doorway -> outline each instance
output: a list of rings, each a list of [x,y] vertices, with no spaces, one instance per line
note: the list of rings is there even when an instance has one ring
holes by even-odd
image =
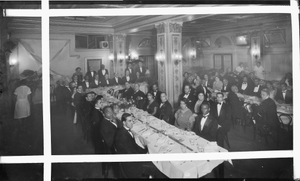
[[[226,71],[226,69],[229,68],[233,69],[233,67],[232,54],[214,54],[214,69],[223,70],[225,73]]]

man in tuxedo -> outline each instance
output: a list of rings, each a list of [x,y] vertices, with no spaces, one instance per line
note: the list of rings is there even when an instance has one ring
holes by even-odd
[[[206,81],[205,80],[201,80],[201,84],[197,87],[195,91],[197,96],[198,95],[200,94],[198,93],[203,93],[206,97],[208,92],[209,93],[210,93],[210,89],[209,91],[205,85]]]
[[[167,94],[165,92],[161,92],[160,94],[160,98],[161,102],[159,107],[157,111],[156,117],[165,121],[170,124],[174,124],[173,121],[174,121],[173,116],[173,109],[171,105],[167,99]]]
[[[293,102],[293,100],[292,91],[287,89],[287,84],[285,83],[281,83],[281,91],[279,91],[276,93],[275,100],[279,103],[292,104]]]
[[[90,77],[87,75],[86,75],[83,82],[82,81],[83,90],[85,91],[87,89],[91,88],[91,85],[93,81],[94,83],[95,78],[94,80],[94,77],[92,81],[90,81]]]
[[[210,78],[208,74],[204,74],[203,76],[203,80],[205,80],[204,85],[204,86],[208,88],[212,88],[213,86],[211,80],[210,82]]]
[[[260,85],[259,80],[260,79],[254,79],[254,87],[252,91],[252,94],[250,94],[257,97],[261,97],[261,90],[264,88]]]
[[[88,92],[87,94],[86,92],[85,98],[82,102],[81,107],[82,125],[82,129],[84,134],[84,139],[90,140],[91,136],[91,114],[94,107],[93,100],[94,93],[92,92]]]
[[[148,151],[146,142],[142,142],[142,143],[145,148],[141,148],[135,141],[134,135],[131,130],[132,129],[134,124],[133,121],[133,117],[128,113],[124,113],[121,118],[123,125],[122,127],[118,129],[115,135],[115,140],[114,144],[117,154],[146,154]],[[161,174],[156,167],[152,162],[122,162],[124,163],[120,163],[122,172],[122,176],[125,178],[142,178],[143,168],[148,167],[148,173],[152,175],[161,175]]]
[[[130,77],[134,77],[134,72],[132,67],[132,63],[129,62],[126,69],[125,70],[125,76],[126,74],[127,69],[129,71],[129,75]]]
[[[56,104],[57,106],[56,105],[58,112],[60,112],[61,113],[64,107],[64,97],[63,93],[64,89],[63,81],[61,80],[59,80],[55,83],[57,83],[57,85],[54,91],[54,92],[56,99]]]
[[[218,123],[217,138],[217,144],[222,147],[224,147],[224,139],[227,133],[230,129],[231,119],[231,110],[230,106],[226,103],[224,101],[224,97],[223,93],[219,93],[221,92],[217,93],[217,102],[211,105],[211,113],[216,119]]]
[[[204,115],[201,115],[197,116],[192,131],[196,133],[196,135],[197,135],[209,141],[216,141],[217,139],[217,135],[218,123],[215,117],[210,114],[210,107],[208,103],[207,102],[203,102],[205,103],[201,104],[201,110],[203,114]]]
[[[109,106],[105,106],[103,109],[104,114],[104,118],[100,124],[100,132],[103,139],[104,143],[106,146],[106,148],[105,153],[110,154],[114,152],[113,147],[114,140],[115,138],[115,134],[117,130],[117,125],[113,120],[113,111],[111,107]]]
[[[98,71],[99,78],[100,82],[103,82],[105,80],[105,76],[109,74],[107,69],[105,69],[105,65],[103,64],[101,64],[101,67]]]
[[[130,74],[129,70],[127,70],[125,71],[125,75],[122,79],[122,82],[126,83],[125,82],[133,83],[134,81],[133,75]]]
[[[111,86],[111,82],[110,81],[109,76],[107,73],[105,76],[105,79],[101,81],[101,86],[104,87]]]
[[[270,98],[270,94],[268,90],[267,89],[263,89],[261,92],[261,96],[263,101],[261,103],[256,109],[256,112],[260,114],[264,119],[260,121],[258,119],[257,124],[260,125],[267,125],[269,126],[271,130],[270,130],[275,137],[276,141],[277,139],[277,145],[279,140],[278,137],[279,136],[278,134],[280,130],[280,125],[277,114],[277,107],[274,101]],[[258,128],[260,128],[259,126]]]
[[[90,84],[90,88],[96,88],[100,86],[100,84],[99,75],[97,74],[96,73],[95,78]]]
[[[121,85],[122,83],[121,78],[119,77],[117,72],[114,72],[114,76],[111,80],[110,79],[111,85],[116,86],[117,85]]]
[[[197,97],[192,94],[191,91],[191,86],[189,85],[185,85],[184,89],[184,93],[179,96],[179,103],[181,99],[185,98],[189,100],[188,105],[187,103],[187,107],[191,110],[195,109],[194,108],[194,106],[197,100]]]
[[[140,86],[137,82],[135,85],[134,83],[134,92],[132,96],[132,99],[135,101],[137,108],[142,109],[144,105],[145,100],[146,101],[145,97],[146,97],[144,93],[140,90]]]
[[[91,128],[92,140],[95,150],[95,152],[96,154],[103,153],[103,150],[100,149],[103,148],[100,132],[99,133],[101,123],[104,118],[103,111],[102,113],[103,103],[103,98],[102,96],[98,96],[95,100],[95,105],[91,113]]]
[[[236,85],[234,85],[231,87],[231,91],[228,94],[227,99],[229,104],[231,108],[233,122],[236,123],[236,121],[240,121],[244,126],[245,123],[244,116],[244,112],[245,110],[243,106],[243,102],[241,101],[240,100],[237,95],[238,91],[238,89]]]
[[[143,67],[143,62],[140,60],[138,63],[138,67],[137,67],[135,72],[139,72],[141,77],[144,77],[146,72],[146,68]]]
[[[64,86],[62,90],[63,96],[63,113],[64,113],[69,116],[70,116],[72,120],[72,117],[73,119],[74,113],[75,109],[74,111],[72,104],[71,106],[72,101],[72,97],[73,91],[71,88],[72,87],[76,84],[72,83],[68,83],[67,81],[64,81]]]
[[[152,93],[154,96],[155,101],[159,104],[161,103],[161,98],[160,97],[161,91],[158,90],[158,86],[156,82],[155,84],[152,85]]]
[[[121,93],[122,93],[122,98],[125,98],[127,100],[131,99],[133,95],[134,91],[129,82],[125,82],[125,89],[124,89],[118,92]]]
[[[242,80],[244,81],[240,84],[239,88],[239,92],[243,94],[250,95],[252,94],[253,86],[251,86],[251,85],[248,81],[248,79],[245,75]]]
[[[223,86],[221,92],[230,92],[230,88],[231,90],[229,83],[229,81],[225,78],[223,78]]]
[[[90,83],[95,79],[96,71],[94,71],[92,65],[91,67],[90,65],[89,70],[85,75],[85,80],[87,75],[89,78],[88,79]]]

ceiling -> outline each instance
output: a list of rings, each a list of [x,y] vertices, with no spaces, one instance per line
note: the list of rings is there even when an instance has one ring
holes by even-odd
[[[290,26],[291,22],[291,18],[289,14],[230,14],[224,15],[174,15],[166,16],[168,15],[160,16],[159,15],[153,16],[107,16],[85,17],[56,17],[50,19],[50,32],[63,33],[69,33],[74,32],[80,33],[84,32],[91,33],[96,33],[103,29],[108,30],[105,32],[116,33],[138,33],[152,32],[155,27],[155,23],[162,22],[168,20],[179,22],[183,22],[183,33],[197,34],[206,33],[210,33],[218,31],[224,31],[240,29],[245,29],[259,26],[263,29],[273,26]],[[29,18],[11,17],[7,18],[8,24],[8,28],[10,32],[15,32],[19,31],[24,32],[35,32],[32,30],[41,31],[41,18]]]

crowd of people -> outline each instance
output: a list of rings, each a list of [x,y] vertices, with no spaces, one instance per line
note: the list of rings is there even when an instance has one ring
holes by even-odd
[[[112,79],[108,79],[108,70],[102,65],[98,73],[90,71],[83,77],[79,67],[73,75],[73,81],[68,84],[64,82],[58,81],[58,85],[55,90],[57,105],[57,109],[65,113],[70,113],[70,119],[73,123],[80,124],[86,140],[93,142],[96,154],[143,154],[147,153],[147,146],[144,142],[144,149],[140,148],[134,141],[134,136],[131,131],[133,124],[131,115],[124,113],[120,119],[116,118],[121,109],[118,104],[107,105],[101,95],[97,95],[93,92],[84,92],[89,87],[107,86],[119,84],[124,85],[124,89],[119,91],[119,98],[129,101],[150,114],[173,125],[181,129],[195,132],[198,135],[209,141],[216,141],[219,146],[224,147],[224,140],[230,130],[232,123],[238,122],[245,123],[245,115],[244,102],[238,98],[237,93],[260,97],[262,100],[261,104],[256,107],[256,112],[264,118],[263,122],[270,128],[269,130],[273,135],[277,136],[279,125],[277,114],[276,104],[281,103],[292,104],[292,74],[288,73],[281,81],[267,81],[258,78],[254,72],[246,74],[242,68],[236,68],[240,72],[234,71],[229,68],[226,73],[222,75],[218,70],[210,73],[204,72],[198,74],[184,73],[183,84],[183,91],[179,98],[179,104],[174,107],[169,103],[167,93],[160,91],[157,83],[149,84],[149,92],[145,93],[140,90],[140,85],[138,80],[146,75],[146,70],[141,64],[134,72],[130,66],[125,70],[125,75],[122,79],[116,76]],[[123,167],[125,175],[127,175],[142,173],[143,166],[137,166],[136,163],[126,163]],[[216,99],[211,99],[211,93],[216,91]],[[155,166],[150,163],[144,163],[151,165],[152,171],[155,170]],[[224,92],[228,92],[228,96],[225,100]],[[137,76],[133,77],[135,71]],[[135,173],[131,171],[136,169]],[[242,67],[241,63],[238,67]]]

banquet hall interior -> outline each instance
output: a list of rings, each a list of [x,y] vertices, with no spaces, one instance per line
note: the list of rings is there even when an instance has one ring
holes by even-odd
[[[225,152],[275,150],[293,150],[293,102],[292,39],[291,14],[206,14],[184,15],[173,15],[105,16],[67,16],[50,18],[50,60],[42,60],[41,27],[41,18],[5,17],[5,26],[1,26],[1,47],[10,53],[1,56],[1,62],[5,65],[7,73],[3,93],[0,99],[8,102],[4,105],[2,101],[0,105],[10,107],[1,119],[0,133],[1,155],[33,155],[42,154],[43,150],[42,104],[41,69],[42,61],[50,61],[50,100],[51,116],[51,143],[53,155],[118,154],[126,154],[206,152]],[[202,162],[190,162],[184,169],[175,163],[137,163],[148,169],[140,171],[142,175],[148,178],[193,178],[197,177],[254,178],[279,177],[292,178],[292,159],[248,159],[250,160],[214,161],[205,163],[210,169],[200,174]],[[134,169],[133,164],[127,167],[121,164],[76,164],[53,164],[52,178],[76,179],[89,178],[120,178],[128,176],[126,168]],[[19,132],[12,123],[15,118],[17,107],[10,99],[15,94],[17,86],[7,80],[19,79],[21,86],[24,79],[30,84],[32,112],[25,130]],[[129,147],[124,137],[125,133],[135,139],[133,149]],[[33,81],[35,90],[31,88]],[[20,139],[21,144],[14,141]]]

